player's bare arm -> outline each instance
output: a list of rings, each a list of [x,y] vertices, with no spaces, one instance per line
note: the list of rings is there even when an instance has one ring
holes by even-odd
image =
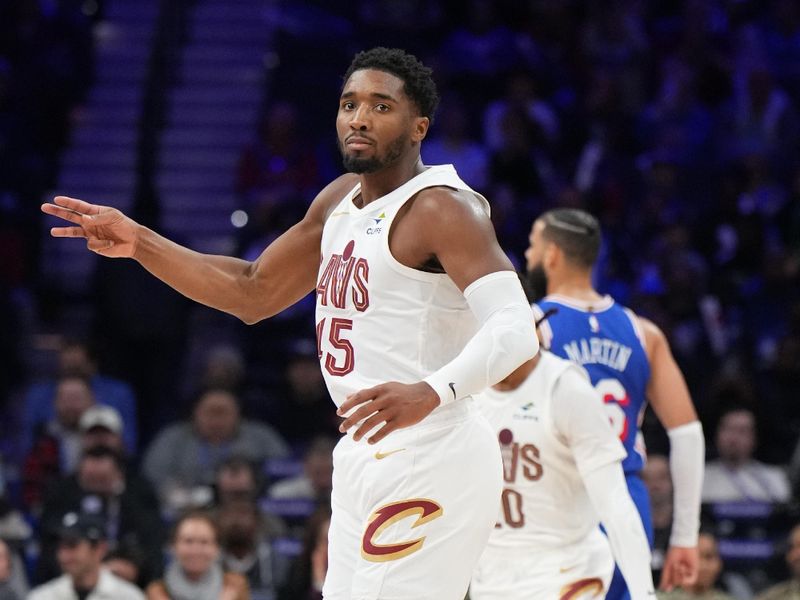
[[[671,445],[670,461],[675,491],[675,518],[680,519],[684,516],[687,523],[697,519],[692,513],[699,509],[699,491],[702,481],[703,454],[702,431],[694,431],[700,427],[686,382],[672,354],[666,337],[656,325],[648,320],[640,317],[640,322],[645,333],[646,348],[651,368],[651,378],[648,387],[648,398],[658,418],[670,435]],[[659,588],[668,591],[675,587],[692,585],[696,581],[699,565],[699,558],[696,543],[682,542],[676,543],[672,538],[665,559]],[[691,497],[698,496],[697,500],[684,500],[680,497],[687,495]],[[687,464],[683,467],[674,465],[677,460]],[[680,530],[679,526],[673,524],[673,530]],[[698,506],[687,506],[696,502]]]
[[[133,258],[154,275],[184,295],[200,303],[229,313],[250,324],[275,314],[297,301],[314,288],[319,261],[320,243],[323,225],[334,203],[355,184],[354,175],[344,175],[327,186],[312,203],[303,219],[288,230],[263,251],[259,258],[251,262],[232,257],[203,254],[184,247],[135,222],[117,209],[62,196],[55,197],[53,204],[44,204],[41,209],[47,214],[69,221],[73,225],[51,228],[53,237],[85,238],[88,249],[103,256],[117,258]]]
[[[400,213],[390,234],[390,246],[393,256],[404,265],[419,269],[432,265],[439,265],[462,291],[475,281],[489,274],[504,271],[513,272],[513,267],[497,243],[493,227],[480,202],[472,194],[444,188],[431,188],[423,191],[406,205],[405,213]],[[386,424],[368,439],[370,443],[376,443],[392,431],[418,423],[441,403],[441,397],[426,381],[409,385],[390,382],[352,394],[339,409],[339,414],[348,416],[339,428],[345,432],[361,420],[366,419],[353,434],[357,441],[382,423]]]
[[[660,422],[667,430],[697,420],[697,415],[685,380],[671,352],[666,336],[651,320],[640,317],[638,318],[645,335],[646,349],[651,369],[651,375],[647,392],[648,399]]]

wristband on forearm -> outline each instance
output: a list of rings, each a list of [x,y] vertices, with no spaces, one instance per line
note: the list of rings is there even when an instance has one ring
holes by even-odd
[[[700,517],[700,510],[705,454],[705,445],[702,427],[699,421],[695,421],[668,430],[670,442],[670,469],[673,486],[673,521],[670,539],[670,546],[692,547],[697,545]]]
[[[499,271],[480,278],[465,289],[464,296],[481,326],[459,355],[450,362],[424,379],[437,393],[442,404],[479,392],[503,379],[524,362],[534,357],[538,349],[538,340],[535,332],[533,315],[516,273],[509,271]]]

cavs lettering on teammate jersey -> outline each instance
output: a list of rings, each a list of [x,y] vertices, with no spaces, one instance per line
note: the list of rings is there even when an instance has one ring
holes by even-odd
[[[510,391],[485,390],[477,398],[477,404],[497,433],[503,459],[505,483],[497,523],[489,542],[490,547],[539,548],[556,548],[579,542],[597,528],[598,519],[585,489],[581,474],[621,459],[626,455],[622,445],[612,432],[601,401],[592,388],[583,369],[544,350],[536,367],[519,387]]]
[[[532,307],[538,319],[549,309],[558,310],[539,326],[543,345],[557,355],[583,366],[588,373],[592,383],[603,398],[612,426],[625,447],[628,456],[623,462],[623,469],[631,474],[643,468],[645,452],[643,439],[638,429],[646,406],[646,389],[650,374],[650,368],[644,345],[644,335],[634,314],[628,309],[617,304],[608,296],[591,305],[556,295],[550,295]]]
[[[360,195],[360,184],[356,185],[330,213],[323,229],[316,293],[316,326],[319,357],[330,395],[338,407],[350,393],[389,381],[413,384],[454,359],[477,330],[477,323],[461,291],[446,274],[424,272],[401,264],[392,256],[389,245],[389,234],[395,218],[402,206],[423,189],[440,186],[473,192],[458,176],[451,165],[432,166],[388,194],[360,208],[353,201]],[[488,214],[488,203],[476,193]]]

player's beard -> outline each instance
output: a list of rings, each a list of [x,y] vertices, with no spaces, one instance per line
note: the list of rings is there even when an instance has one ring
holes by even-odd
[[[542,264],[538,264],[527,271],[527,282],[531,292],[535,301],[539,300],[547,295],[547,289],[548,279]]]
[[[388,144],[386,151],[382,157],[377,156],[373,156],[369,158],[362,158],[347,154],[345,147],[340,140],[339,147],[343,161],[343,165],[346,171],[358,174],[369,173],[373,173],[393,164],[403,153],[408,138],[403,134]]]

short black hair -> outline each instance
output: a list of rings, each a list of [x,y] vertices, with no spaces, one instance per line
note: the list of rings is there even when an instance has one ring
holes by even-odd
[[[591,269],[598,258],[601,244],[601,230],[598,220],[588,212],[579,209],[561,208],[547,211],[540,218],[545,226],[541,234],[549,241],[556,244],[564,253],[568,260],[582,267]]]
[[[416,106],[421,116],[426,117],[432,122],[439,102],[439,96],[432,75],[432,69],[423,65],[415,56],[397,48],[378,47],[357,53],[343,77],[343,82],[347,81],[356,70],[372,69],[387,72],[401,79],[404,83],[404,92]]]

